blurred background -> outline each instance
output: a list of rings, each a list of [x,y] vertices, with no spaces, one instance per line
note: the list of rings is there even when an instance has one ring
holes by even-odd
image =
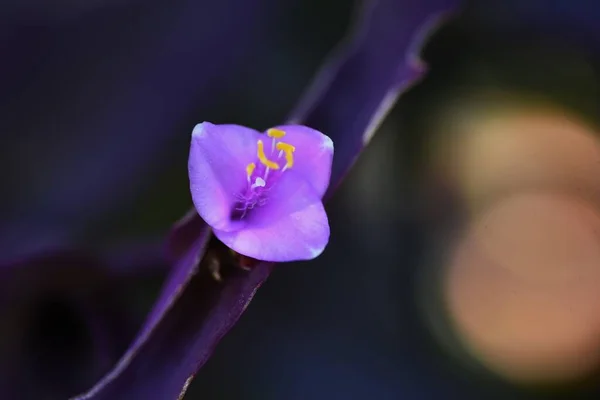
[[[600,396],[600,145],[598,138],[600,119],[600,6],[594,0],[466,1],[463,12],[430,37],[423,54],[431,72],[398,102],[328,206],[332,233],[327,251],[315,261],[279,266],[192,384],[186,399],[579,399]],[[355,3],[348,0],[228,1],[98,0],[81,3],[67,1],[7,0],[0,11],[0,120],[2,124],[0,223],[0,399],[63,399],[89,387],[116,362],[133,338],[158,293],[168,267],[152,250],[167,230],[191,205],[186,167],[190,131],[197,122],[237,123],[261,129],[283,122],[326,57],[350,27]]]

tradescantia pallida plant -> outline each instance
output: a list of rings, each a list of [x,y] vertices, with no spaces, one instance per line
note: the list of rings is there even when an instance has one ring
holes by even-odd
[[[322,201],[327,199],[370,139],[381,121],[405,88],[425,73],[425,66],[419,62],[418,52],[423,40],[440,18],[457,9],[459,2],[454,0],[429,0],[422,2],[380,0],[361,3],[355,26],[324,66],[286,123],[266,129],[262,134],[251,128],[202,122],[192,131],[189,164],[190,189],[195,208],[175,225],[168,239],[173,268],[152,311],[135,340],[116,366],[90,390],[73,399],[182,399],[191,380],[210,356],[218,342],[234,325],[277,262],[312,259],[322,252],[329,238],[329,227]]]
[[[234,134],[222,136],[227,143],[222,147],[197,142],[200,137],[227,131],[225,125],[201,123],[196,132],[181,130],[183,136],[190,135],[190,190],[195,207],[172,228],[167,244],[172,271],[141,331],[115,366],[101,364],[105,377],[79,399],[165,399],[182,397],[190,381],[211,355],[217,343],[236,322],[262,283],[267,279],[276,262],[312,258],[327,244],[326,216],[321,205],[326,202],[407,83],[416,79],[425,71],[416,57],[423,35],[440,14],[457,8],[458,1],[446,0],[407,1],[375,0],[363,3],[355,27],[324,67],[286,121],[272,121],[279,133],[257,126],[253,129],[237,126]],[[269,22],[269,13],[255,6],[252,13],[227,14],[237,30],[223,29],[228,35],[216,35],[226,44],[218,55],[211,51],[211,63],[205,63],[205,55],[212,47],[200,48],[197,57],[186,57],[177,44],[184,36],[197,38],[216,31],[207,21],[197,25],[196,13],[188,12],[201,2],[177,2],[179,9],[170,16],[178,34],[164,35],[165,31],[155,29],[156,16],[164,13],[163,3],[153,0],[125,19],[121,26],[102,15],[77,22],[69,21],[58,29],[36,32],[60,57],[49,66],[48,78],[56,78],[61,69],[71,73],[73,79],[61,80],[61,90],[84,103],[111,105],[95,108],[93,113],[73,113],[71,108],[45,107],[56,94],[52,87],[45,91],[31,90],[5,104],[4,122],[10,127],[43,128],[44,137],[56,143],[56,134],[70,129],[86,131],[73,146],[95,150],[79,153],[77,168],[65,168],[52,193],[44,192],[44,206],[32,219],[45,222],[63,195],[53,193],[68,191],[68,212],[49,222],[64,226],[83,215],[98,218],[98,200],[104,208],[125,195],[131,182],[154,176],[147,155],[164,145],[165,130],[189,112],[199,91],[207,104],[214,98],[204,95],[215,79],[225,81],[240,62],[238,50],[249,47],[257,27]],[[495,14],[478,29],[496,29],[503,34],[497,38],[543,36],[593,49],[590,56],[598,55],[597,15],[583,3],[530,1],[526,5],[514,0],[519,12],[507,14],[504,28],[492,26],[499,8],[489,8],[488,2],[471,2]],[[18,270],[52,267],[36,277],[50,288],[65,269],[54,270],[55,263],[94,268],[95,273],[79,273],[87,278],[67,288],[61,281],[58,289],[84,305],[81,314],[95,326],[106,318],[89,316],[86,307],[101,296],[89,289],[115,273],[106,285],[110,287],[127,268],[140,279],[135,269],[165,272],[167,263],[155,253],[150,261],[138,262],[129,257],[117,263],[104,257],[65,257],[59,253],[8,264],[2,282],[9,286],[19,277]],[[312,169],[296,174],[322,150],[331,146],[297,144],[295,129],[310,130],[328,137],[333,145],[333,159],[321,164],[318,177],[311,176]],[[23,123],[11,125],[11,105],[34,98],[43,100],[31,109],[42,108],[48,112],[30,117]],[[78,81],[75,68],[82,68],[104,78],[107,71],[114,75],[110,85],[98,85],[97,96],[87,96],[89,87]],[[40,51],[9,56],[3,67],[21,73],[30,88],[37,88],[21,66],[28,57],[48,58],[43,45]],[[235,162],[217,168],[224,175],[218,179],[206,179],[198,170],[213,174],[212,166],[202,166],[212,155],[218,164],[229,154],[233,143],[243,144]],[[3,373],[0,385],[7,381],[22,389],[2,392],[13,398],[34,397],[34,386]],[[99,63],[91,55],[83,68],[72,54],[90,47],[89,42],[96,44],[89,52],[110,49],[112,56]],[[137,33],[150,31],[160,51],[151,55],[138,45]],[[20,242],[20,230],[8,222],[0,233],[0,239],[12,238],[8,245]],[[119,138],[119,155],[127,164],[112,162],[110,148],[98,145]],[[167,60],[177,66],[174,79],[163,79]],[[154,82],[152,95],[138,96],[145,91],[144,80]],[[101,196],[112,187],[127,187],[115,196]],[[114,178],[100,182],[90,171],[99,171]],[[119,46],[96,39],[103,36],[120,39]],[[115,336],[107,323],[97,336]],[[226,2],[218,2],[221,12],[229,13]],[[136,35],[126,35],[135,19]],[[298,220],[290,219],[291,211],[303,213]],[[213,196],[221,190],[224,196],[202,199],[209,192]],[[73,37],[68,47],[58,38]],[[304,216],[307,207],[314,211],[309,219]],[[318,234],[305,229],[310,222]],[[199,123],[205,118],[194,109]],[[138,151],[141,140],[147,152]],[[73,393],[86,387],[67,388]],[[111,96],[126,91],[128,96]],[[35,44],[38,36],[27,38]],[[125,87],[121,92],[112,85]],[[233,191],[226,188],[234,181]],[[202,40],[190,45],[202,46]],[[102,140],[85,142],[102,136]]]

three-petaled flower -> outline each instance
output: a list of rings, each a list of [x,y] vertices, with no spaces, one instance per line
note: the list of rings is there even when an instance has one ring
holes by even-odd
[[[197,212],[212,228],[216,237],[233,250],[243,255],[260,260],[277,262],[312,259],[321,254],[329,240],[329,229],[328,220],[321,200],[329,184],[333,154],[333,144],[330,138],[320,132],[306,126],[292,125],[271,128],[264,134],[239,125],[215,125],[204,121],[193,129],[188,167],[192,198]]]

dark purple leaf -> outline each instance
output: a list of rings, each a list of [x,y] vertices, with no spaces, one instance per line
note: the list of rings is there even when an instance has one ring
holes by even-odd
[[[249,273],[240,269],[230,252],[213,238],[207,246],[211,234],[193,210],[176,226],[169,239],[172,256],[178,260],[173,271],[153,312],[135,342],[113,371],[87,393],[76,399],[113,400],[139,398],[176,399],[182,396],[197,370],[205,363],[224,334],[236,323],[257,290],[270,274],[273,264],[259,263]],[[457,0],[429,0],[418,2],[391,0],[367,1],[355,29],[317,77],[315,83],[290,119],[295,122],[301,122],[325,132],[333,139],[336,147],[332,183],[338,183],[407,83],[421,75],[422,69],[416,61],[416,52],[426,30],[435,19],[459,5]],[[211,263],[219,263],[223,281],[218,283],[210,274]]]
[[[424,74],[426,66],[420,60],[419,53],[422,42],[442,17],[461,2],[450,0],[433,0],[412,3],[407,1],[379,0],[365,2],[358,27],[340,47],[322,70],[290,118],[291,122],[302,123],[325,133],[331,137],[335,145],[335,157],[332,172],[332,183],[325,197],[329,197],[369,140],[387,113],[404,89]]]
[[[175,267],[174,275],[169,278],[168,283],[145,326],[125,355],[111,372],[91,390],[76,399],[119,399],[132,398],[155,399],[176,399],[185,388],[198,369],[208,360],[214,349],[214,343],[220,340],[244,311],[254,294],[271,270],[272,264],[260,264],[250,274],[237,267],[228,250],[213,238],[210,244],[205,241],[211,237],[207,231],[205,236],[191,246]],[[222,279],[226,284],[217,283],[210,274],[208,264],[217,260],[220,262]],[[199,264],[207,244],[209,249]]]

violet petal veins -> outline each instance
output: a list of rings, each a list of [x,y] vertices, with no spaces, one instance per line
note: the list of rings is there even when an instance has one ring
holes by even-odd
[[[333,155],[333,143],[330,138],[320,132],[304,126],[292,125],[271,128],[263,134],[248,128],[236,125],[219,125],[203,122],[193,129],[188,166],[191,192],[195,207],[199,214],[211,227],[219,240],[236,252],[259,260],[279,262],[313,259],[322,253],[329,240],[329,229],[328,220],[321,199],[329,184]]]

